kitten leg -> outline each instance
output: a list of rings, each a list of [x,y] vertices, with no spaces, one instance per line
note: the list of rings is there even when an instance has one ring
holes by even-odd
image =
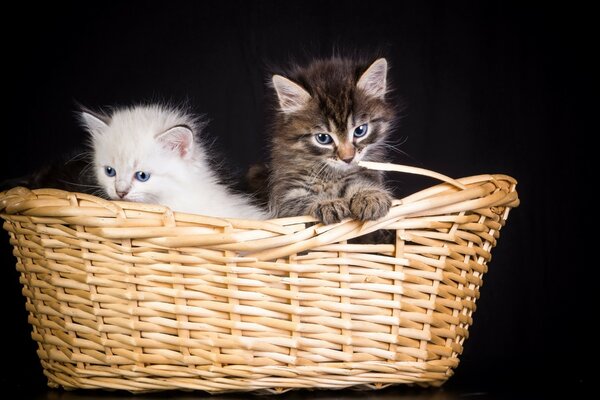
[[[323,222],[325,224],[330,224],[339,222],[345,218],[351,215],[347,200],[340,198],[332,199],[317,201],[309,208],[309,214]]]
[[[371,220],[376,220],[387,215],[392,203],[392,198],[388,192],[381,188],[367,188],[356,192],[350,199],[350,209],[353,216],[362,221]]]
[[[287,192],[282,196],[275,195],[283,191],[272,191],[271,200],[272,209],[273,213],[279,217],[284,217],[305,215],[309,215],[327,224],[339,222],[350,215],[349,203],[346,199],[323,196],[319,198],[314,192],[301,188],[292,188],[291,190],[286,188]]]

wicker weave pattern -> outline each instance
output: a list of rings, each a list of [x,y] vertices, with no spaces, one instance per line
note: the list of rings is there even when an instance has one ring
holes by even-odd
[[[34,340],[39,343],[38,353],[50,385],[68,388],[111,388],[132,391],[187,389],[215,392],[257,390],[281,391],[293,388],[339,388],[357,385],[378,388],[397,383],[443,384],[457,366],[490,255],[511,207],[517,206],[516,182],[506,175],[482,175],[459,180],[465,190],[443,183],[395,202],[386,218],[365,224],[350,220],[325,227],[306,217],[262,221],[227,220],[175,213],[164,207],[122,202],[109,202],[95,197],[49,189],[33,190],[18,188],[0,194],[0,212],[16,256]],[[347,240],[381,228],[396,230],[396,241],[392,244],[347,244]]]

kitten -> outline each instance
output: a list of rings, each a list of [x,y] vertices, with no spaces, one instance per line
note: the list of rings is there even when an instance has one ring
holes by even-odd
[[[338,222],[347,217],[363,220],[376,220],[386,215],[391,205],[391,195],[384,185],[381,172],[364,169],[356,165],[360,160],[385,162],[385,140],[394,120],[394,108],[386,101],[387,83],[387,62],[383,57],[368,65],[354,60],[335,57],[316,61],[304,68],[298,67],[285,77],[277,74],[271,78],[278,102],[278,110],[274,118],[269,182],[270,188],[269,206],[277,216],[311,215],[326,224]]]
[[[93,157],[93,167],[96,179],[110,199],[159,204],[165,205],[176,211],[214,216],[253,219],[266,218],[266,214],[252,204],[249,197],[235,193],[229,187],[221,182],[214,168],[214,160],[209,158],[205,143],[198,136],[207,123],[179,109],[159,104],[128,107],[114,110],[110,115],[99,115],[83,109],[80,114],[81,121],[90,134]]]

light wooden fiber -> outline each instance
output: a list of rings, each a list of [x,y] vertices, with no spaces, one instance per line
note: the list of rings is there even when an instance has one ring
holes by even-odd
[[[19,187],[0,194],[0,213],[14,249],[32,331],[43,369],[51,387],[127,390],[133,392],[176,389],[214,392],[235,391],[262,391],[281,392],[296,388],[382,388],[392,384],[440,385],[452,375],[459,362],[484,273],[510,209],[518,205],[515,180],[505,175],[479,175],[437,185],[395,202],[387,216],[377,221],[361,223],[350,219],[327,227],[306,216],[262,221],[223,219],[172,212],[161,206],[103,200],[94,196],[51,189],[30,190]],[[395,230],[395,243],[348,244],[351,239],[379,229]]]

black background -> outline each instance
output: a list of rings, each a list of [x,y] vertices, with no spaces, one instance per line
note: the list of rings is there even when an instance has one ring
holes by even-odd
[[[330,55],[334,49],[370,54],[377,48],[390,62],[389,78],[396,100],[405,104],[400,125],[394,134],[402,152],[394,153],[395,162],[427,168],[455,177],[499,172],[516,177],[522,204],[512,212],[493,255],[461,362],[444,390],[469,393],[505,391],[522,384],[532,390],[580,389],[586,383],[583,362],[594,353],[596,339],[588,324],[598,315],[591,310],[580,254],[593,251],[594,242],[583,234],[583,185],[578,182],[590,169],[591,159],[584,155],[583,135],[593,133],[581,116],[591,111],[591,74],[585,61],[591,29],[587,23],[589,10],[520,2],[399,2],[322,0],[297,2],[260,1],[186,2],[58,2],[42,5],[23,4],[3,15],[3,52],[5,112],[1,136],[0,181],[29,172],[85,141],[86,136],[74,117],[75,101],[93,108],[147,101],[185,101],[212,120],[205,134],[216,139],[218,147],[234,169],[241,171],[265,156],[266,131],[267,66]],[[3,387],[44,387],[45,383],[32,340],[8,239],[1,241],[0,248],[3,276],[1,293],[3,354],[10,366],[0,378]],[[401,196],[434,183],[426,179],[396,174],[390,177]]]

